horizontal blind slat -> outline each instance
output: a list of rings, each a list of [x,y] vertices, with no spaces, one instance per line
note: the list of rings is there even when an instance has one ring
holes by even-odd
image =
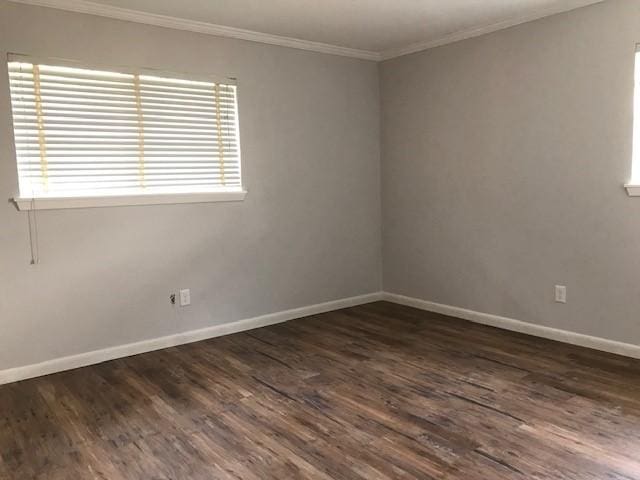
[[[52,159],[49,163],[51,168],[66,168],[71,169],[90,168],[97,169],[121,166],[137,165],[136,161],[138,157],[124,158],[105,158],[97,159],[84,157],[84,158],[67,159],[61,158]],[[168,158],[156,160],[147,160],[144,164],[150,168],[162,169],[185,168],[220,168],[219,161],[191,159],[183,160],[182,158],[178,160]],[[40,165],[39,161],[25,159],[18,164],[18,168],[24,168],[28,169]],[[225,162],[224,169],[231,171],[239,170],[239,162]]]
[[[74,141],[97,142],[114,140],[130,141],[133,138],[135,138],[133,129],[124,129],[108,131],[99,130],[69,131],[59,130],[53,131],[49,131],[49,142],[56,143],[68,139]],[[175,142],[188,143],[205,143],[212,140],[235,141],[235,138],[231,135],[227,135],[223,131],[221,136],[216,132],[207,132],[207,131],[185,134],[181,137],[181,132],[159,131],[145,136],[149,143],[171,143]],[[30,128],[21,128],[15,135],[16,142],[25,141],[30,139],[37,138],[37,132]]]
[[[98,96],[105,95],[131,95],[131,88],[110,87],[91,85],[73,85],[44,82],[40,82],[41,91],[48,94],[69,95],[77,95],[94,94]],[[16,96],[32,94],[34,86],[33,80],[11,80],[10,85],[12,90]]]
[[[130,157],[131,153],[113,150],[107,151],[103,151],[97,150],[88,152],[84,151],[70,151],[60,151],[53,153],[47,153],[48,158],[67,157],[71,158],[88,157],[92,156],[105,158],[114,157]],[[183,158],[187,157],[196,158],[207,158],[220,160],[220,157],[209,153],[196,151],[182,152],[164,152],[154,151],[145,156],[153,158]],[[39,158],[39,152],[34,151],[30,152],[26,151],[21,156],[25,158]],[[224,157],[226,163],[228,157]],[[139,153],[136,149],[135,154]]]
[[[101,148],[107,147],[109,145],[116,145],[139,144],[138,140],[134,137],[119,136],[111,137],[88,137],[50,137],[47,141],[47,145],[57,146],[62,145],[70,145],[74,147],[80,147],[84,145],[95,145]],[[207,137],[198,138],[175,139],[155,138],[147,138],[145,145],[150,146],[168,146],[172,145],[177,146],[196,146],[217,145],[219,140],[215,137]],[[37,136],[16,136],[16,147],[23,148],[33,146],[37,141]],[[222,137],[221,141],[228,145],[232,144],[233,142]]]

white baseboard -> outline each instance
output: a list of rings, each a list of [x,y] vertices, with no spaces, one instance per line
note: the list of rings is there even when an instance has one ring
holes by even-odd
[[[382,300],[391,302],[499,328],[634,358],[640,359],[640,346],[529,323],[513,319],[386,292],[379,292],[278,312],[205,328],[84,353],[55,359],[39,363],[4,370],[0,370],[0,385],[86,366],[125,357],[254,329],[291,320]]]
[[[342,299],[264,315],[256,317],[172,335],[84,353],[50,360],[40,363],[13,368],[0,371],[0,385],[77,368],[116,359],[203,340],[262,327],[304,317],[382,300],[384,294],[380,292]]]
[[[553,340],[565,343],[589,348],[633,358],[640,359],[640,346],[577,333],[529,323],[509,318],[442,304],[396,294],[385,292],[383,300],[395,303],[466,320],[476,323]]]

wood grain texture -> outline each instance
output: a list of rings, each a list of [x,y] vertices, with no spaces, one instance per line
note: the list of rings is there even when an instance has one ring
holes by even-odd
[[[640,480],[640,362],[616,356],[500,330],[384,302],[379,302],[225,337],[133,357],[0,387],[0,479],[251,479],[427,479],[464,480],[511,479]]]

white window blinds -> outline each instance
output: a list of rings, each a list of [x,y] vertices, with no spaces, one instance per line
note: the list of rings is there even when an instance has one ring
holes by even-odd
[[[170,75],[93,70],[31,61],[27,59],[9,57],[10,86],[21,197],[35,198],[237,191],[241,190],[240,157],[236,93],[236,86],[229,82],[221,83],[180,78]]]

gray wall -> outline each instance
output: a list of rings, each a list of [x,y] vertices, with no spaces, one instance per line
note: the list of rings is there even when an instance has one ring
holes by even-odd
[[[631,176],[633,79],[635,43],[640,42],[640,1],[614,0],[477,38],[385,62],[381,66],[384,290],[538,324],[638,344],[640,339],[640,198],[627,198],[622,186]],[[568,305],[554,303],[554,284],[568,285]]]
[[[375,63],[166,29],[0,1],[0,60],[9,52],[66,58],[109,65],[131,65],[198,74],[238,76],[243,163],[248,198],[242,203],[130,207],[38,212],[41,265],[30,267],[27,217],[7,201],[18,193],[12,135],[6,62],[0,61],[0,201],[0,370],[55,358],[336,299],[379,291],[381,286],[380,229],[378,72]],[[167,296],[179,288],[192,288],[192,307],[177,310],[170,307]]]

